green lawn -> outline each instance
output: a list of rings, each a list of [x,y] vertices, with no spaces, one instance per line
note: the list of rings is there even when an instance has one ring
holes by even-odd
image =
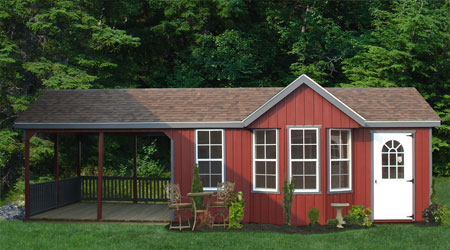
[[[162,226],[105,224],[70,224],[34,223],[12,222],[2,221],[0,225],[0,249],[78,249],[82,248],[97,249],[193,249],[210,248],[244,249],[344,249],[450,249],[450,227],[439,227],[423,226],[412,224],[381,224],[369,229],[344,231],[336,233],[308,235],[296,234],[237,232],[186,232],[168,231]],[[450,206],[450,178],[437,178],[435,186],[436,195],[432,198],[437,202]]]

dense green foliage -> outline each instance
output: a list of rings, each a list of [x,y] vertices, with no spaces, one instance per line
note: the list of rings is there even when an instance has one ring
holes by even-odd
[[[290,225],[291,212],[293,199],[294,193],[294,185],[290,179],[289,181],[287,177],[284,182],[284,185],[282,189],[283,191],[283,198],[282,202],[283,210],[283,215],[285,219],[285,224]]]
[[[371,214],[371,210],[368,208],[364,209],[364,205],[354,205],[351,207],[353,208],[348,211],[348,215],[344,216],[344,220],[346,223],[346,225],[350,226],[354,225],[364,227],[370,227],[372,224]]]
[[[311,208],[308,213],[309,223],[310,225],[314,225],[318,223],[319,221],[319,210],[316,208]]]
[[[241,191],[237,191],[233,190],[228,193],[225,201],[227,205],[229,210],[228,217],[228,228],[233,228],[238,229],[243,227],[243,225],[239,223],[243,220],[244,216],[244,211],[246,203],[243,196],[243,192]]]
[[[449,211],[446,207],[441,204],[433,203],[428,206],[423,212],[422,210],[422,216],[428,224],[429,223],[439,225],[448,225],[450,224],[449,217]]]
[[[191,191],[192,193],[196,193],[203,192],[203,185],[200,178],[199,173],[198,165],[196,164],[195,163],[193,170],[193,176],[192,180]],[[192,198],[195,203],[197,209],[204,209],[204,197],[203,196]]]
[[[433,130],[433,148],[434,174],[450,176],[450,94],[450,30],[450,1],[405,0],[395,1],[324,1],[302,0],[283,1],[223,0],[186,0],[174,1],[140,0],[95,1],[81,0],[66,1],[58,0],[0,0],[0,169],[2,189],[9,189],[22,174],[23,158],[23,131],[11,128],[15,118],[46,89],[125,88],[160,87],[227,87],[284,86],[304,72],[324,86],[351,86],[416,87],[441,117],[443,126]],[[33,138],[33,170],[38,174],[51,174],[52,144],[48,135],[38,135]],[[61,161],[69,163],[74,156],[74,138],[62,139]],[[104,159],[111,162],[113,171],[123,171],[119,165],[128,166],[130,157],[109,153]],[[109,143],[132,156],[131,147],[123,148],[116,145],[129,145],[126,138],[109,138]],[[84,151],[89,156],[85,163],[95,166],[95,137],[91,137],[91,148]],[[93,173],[96,169],[87,167],[84,171]]]
[[[327,221],[327,225],[331,227],[337,227],[337,226],[339,223],[340,222],[336,219],[328,219]]]

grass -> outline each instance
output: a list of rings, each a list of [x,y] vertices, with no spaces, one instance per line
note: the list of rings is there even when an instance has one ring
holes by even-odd
[[[369,229],[351,230],[333,233],[305,235],[301,234],[286,234],[270,232],[189,232],[167,231],[164,226],[152,225],[85,224],[31,223],[1,221],[0,226],[0,248],[5,249],[78,249],[82,248],[95,249],[186,249],[217,248],[224,249],[347,249],[450,249],[450,227],[423,226],[423,224],[379,224]],[[435,181],[433,201],[443,204],[450,208],[450,178],[436,178]]]

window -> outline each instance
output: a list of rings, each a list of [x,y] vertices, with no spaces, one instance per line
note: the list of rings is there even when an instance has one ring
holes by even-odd
[[[404,179],[404,150],[402,144],[395,140],[388,140],[384,145],[382,149],[382,179]]]
[[[330,191],[347,191],[351,190],[351,174],[352,170],[351,163],[351,130],[347,129],[330,129],[329,132],[329,172],[329,183]]]
[[[200,178],[203,184],[203,187],[208,190],[216,189],[219,182],[224,182],[224,130],[196,130],[196,162],[198,165]]]
[[[319,133],[319,128],[290,128],[288,134],[289,150],[288,148],[289,158],[289,174],[292,179],[294,186],[296,192],[319,192]]]
[[[261,130],[257,129],[259,130],[254,130],[253,137],[253,191],[278,192],[278,131],[275,129],[269,129]]]

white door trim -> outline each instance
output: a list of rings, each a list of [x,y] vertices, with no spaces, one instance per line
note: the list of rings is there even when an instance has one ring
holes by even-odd
[[[374,171],[374,156],[373,152],[374,146],[374,134],[377,133],[407,133],[412,134],[412,170],[412,177],[414,181],[413,185],[412,196],[413,194],[412,201],[412,208],[413,216],[412,221],[416,221],[416,196],[415,198],[416,191],[416,187],[415,182],[416,178],[415,173],[415,148],[416,130],[371,130],[370,132],[371,136],[370,145],[371,143],[371,148],[370,152],[371,156],[371,203],[372,217],[372,221],[374,221],[374,186],[375,182]]]

